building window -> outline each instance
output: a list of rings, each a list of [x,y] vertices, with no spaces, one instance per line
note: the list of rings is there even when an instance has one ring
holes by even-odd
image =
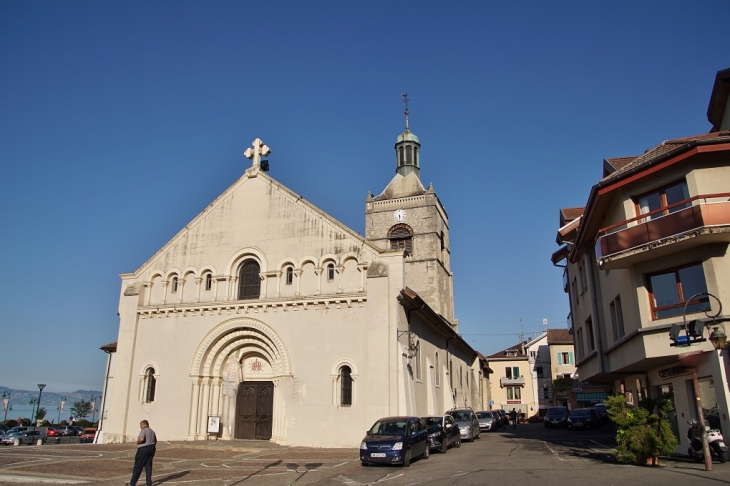
[[[440,375],[439,360],[439,356],[437,352],[434,359],[435,365],[434,367],[435,371],[435,384],[436,386],[440,386]]]
[[[174,293],[175,293],[178,291],[179,281],[177,276],[174,276],[172,280],[171,292]]]
[[[689,198],[689,194],[686,181],[682,180],[649,193],[639,196],[635,200],[637,215],[647,214],[656,211],[640,221],[642,223],[680,210],[690,206],[689,202],[677,204]]]
[[[212,274],[208,273],[205,277],[205,290],[207,291],[211,290],[212,286]]]
[[[294,272],[292,267],[287,267],[286,270],[286,285],[292,285],[293,281]]]
[[[623,319],[621,301],[620,296],[617,296],[609,305],[611,318],[614,341],[617,341],[622,338],[625,334],[624,323]]]
[[[537,378],[543,378],[544,376],[543,367],[541,366],[539,366],[535,368],[537,376]]]
[[[506,386],[507,398],[509,400],[521,400],[521,387],[517,386],[508,386],[507,388]]]
[[[351,375],[351,369],[347,366],[343,366],[340,370],[341,394],[340,404],[344,407],[348,407],[352,405],[352,385],[353,381]]]
[[[257,261],[249,259],[242,264],[239,273],[239,287],[238,296],[239,300],[256,299],[260,298],[260,286],[261,280],[259,275],[260,273],[260,267]]]
[[[698,293],[707,292],[707,288],[703,269],[700,263],[668,270],[661,273],[653,274],[647,276],[653,319],[659,319],[682,315],[686,300]],[[687,313],[703,311],[708,308],[709,297],[705,295],[691,301],[687,306]]]
[[[335,267],[334,263],[329,263],[327,266],[327,280],[330,281],[334,281],[335,277]]]
[[[391,249],[405,249],[410,255],[412,252],[412,232],[408,226],[404,224],[400,224],[393,227],[389,232],[390,246]]]
[[[147,403],[154,402],[155,398],[156,383],[156,379],[154,375],[155,371],[154,368],[148,368],[145,373],[144,400]]]
[[[587,289],[587,282],[585,266],[584,266],[582,262],[579,266],[580,288],[580,294],[582,295]]]
[[[585,322],[585,327],[587,331],[588,335],[589,351],[593,351],[595,349],[594,330],[592,324],[592,319],[593,318],[589,317],[588,318]]]
[[[549,394],[550,395],[548,386],[545,384],[543,387],[543,398],[548,399],[550,398]]]
[[[520,374],[519,367],[506,367],[505,370],[505,377],[509,379],[515,379],[520,377]]]
[[[560,365],[564,365],[573,364],[573,353],[569,352],[559,352],[558,355],[558,362]]]
[[[584,349],[583,334],[583,328],[581,327],[576,330],[576,335],[575,333],[576,338],[575,340],[577,345],[577,349],[576,349],[578,357],[579,360],[583,358],[585,355]]]
[[[536,359],[537,355],[537,351],[530,350],[530,358],[533,362]]]

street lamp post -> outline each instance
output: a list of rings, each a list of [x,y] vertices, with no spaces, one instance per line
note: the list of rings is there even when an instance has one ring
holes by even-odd
[[[700,435],[703,446],[703,452],[706,471],[713,471],[712,460],[706,433],[706,428],[696,368],[692,368],[692,374],[693,384],[696,402],[698,419],[701,431]],[[689,336],[687,325],[686,316],[687,306],[696,298],[703,296],[712,297],[718,304],[719,310],[713,315],[709,315],[710,309],[704,311],[705,315],[713,319],[721,315],[722,309],[722,304],[718,298],[714,295],[706,292],[703,292],[692,295],[685,303],[682,316],[684,328],[687,336]],[[716,326],[710,336],[710,340],[717,351],[725,347],[726,341],[726,336],[724,332],[720,331]]]
[[[42,390],[44,389],[46,385],[44,384],[38,384],[39,392],[39,396],[37,400],[37,405],[39,411],[40,407],[40,406],[42,394]],[[35,434],[37,423],[37,421],[34,416],[33,426],[33,430]]]
[[[31,415],[30,420],[34,422],[35,412],[36,409],[35,408],[37,401],[37,400],[34,396],[29,402],[32,406],[32,411]]]

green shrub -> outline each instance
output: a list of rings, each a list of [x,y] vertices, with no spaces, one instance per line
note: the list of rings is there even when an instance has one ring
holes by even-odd
[[[655,465],[659,455],[673,452],[676,448],[678,441],[672,431],[671,426],[667,417],[674,409],[672,401],[667,399],[662,405],[651,401],[642,402],[641,406],[633,408],[627,407],[625,397],[621,395],[617,395],[608,398],[605,402],[609,416],[616,425],[617,429],[617,442],[616,457],[618,461],[623,463],[646,464],[650,460]]]

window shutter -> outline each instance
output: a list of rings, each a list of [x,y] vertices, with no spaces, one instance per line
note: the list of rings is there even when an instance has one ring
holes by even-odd
[[[560,352],[558,352],[557,355],[557,359],[556,363],[559,364],[563,364],[562,361],[562,357]]]
[[[569,362],[570,364],[574,364],[574,356],[573,352],[570,352],[569,355]]]

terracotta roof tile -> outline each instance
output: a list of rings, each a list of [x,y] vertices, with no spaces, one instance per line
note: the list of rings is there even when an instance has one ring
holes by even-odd
[[[568,329],[547,329],[547,339],[548,345],[553,344],[573,344],[573,337],[570,333]]]
[[[487,360],[494,359],[501,359],[511,357],[518,358],[522,358],[526,357],[523,346],[519,342],[515,345],[510,347],[486,357]],[[506,351],[512,351],[517,350],[517,356],[508,356]]]
[[[602,179],[602,182],[617,178],[629,170],[636,168],[648,163],[669,152],[678,148],[687,143],[700,140],[707,140],[716,139],[720,142],[730,142],[730,129],[725,131],[680,138],[665,141],[658,145],[648,150],[642,155],[627,163]]]
[[[569,208],[564,208],[560,209],[560,227],[564,226],[567,223],[583,215],[585,208],[583,207],[571,207]]]

